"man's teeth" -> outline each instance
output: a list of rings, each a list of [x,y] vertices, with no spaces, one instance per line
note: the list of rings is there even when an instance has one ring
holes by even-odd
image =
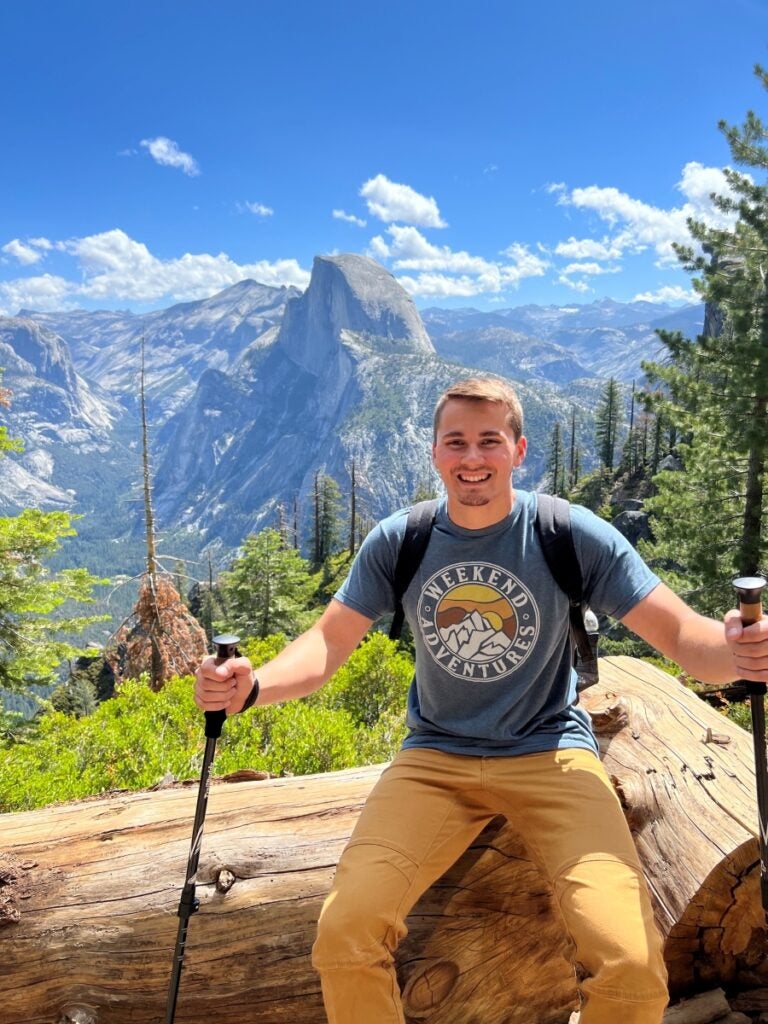
[[[487,473],[482,474],[459,474],[459,478],[464,482],[473,483],[478,483],[487,480],[491,475]]]

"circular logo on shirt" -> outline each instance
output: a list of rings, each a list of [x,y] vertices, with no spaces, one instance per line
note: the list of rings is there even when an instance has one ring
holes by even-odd
[[[496,680],[510,674],[522,665],[532,650],[539,632],[539,611],[530,591],[514,576],[497,565],[477,562],[456,564],[445,568],[431,577],[422,589],[418,609],[420,632],[427,651],[439,666],[456,678],[483,682]]]

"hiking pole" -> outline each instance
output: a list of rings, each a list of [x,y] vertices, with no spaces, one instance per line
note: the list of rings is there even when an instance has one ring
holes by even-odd
[[[199,908],[200,901],[196,896],[196,878],[210,783],[210,772],[215,753],[216,743],[221,734],[226,715],[226,710],[205,712],[205,731],[206,741],[194,821],[191,846],[188,860],[185,883],[182,892],[178,909],[179,924],[167,1001],[165,1024],[173,1024],[184,956],[189,919]],[[220,663],[239,654],[237,648],[238,636],[222,635],[212,638],[216,648],[216,661]]]
[[[765,683],[744,680],[743,684],[750,699],[753,741],[755,761],[759,831],[760,874],[761,898],[764,913],[768,923],[768,764],[766,759],[765,712],[764,700],[768,687]],[[739,598],[739,608],[743,626],[748,626],[762,618],[762,592],[768,581],[761,576],[736,578],[733,583]]]

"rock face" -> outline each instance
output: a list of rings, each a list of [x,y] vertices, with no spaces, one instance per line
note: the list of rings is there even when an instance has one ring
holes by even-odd
[[[11,389],[11,407],[3,417],[11,436],[24,437],[25,449],[21,455],[4,460],[2,468],[3,485],[0,491],[0,508],[11,509],[21,506],[70,507],[74,498],[60,469],[74,461],[107,450],[119,410],[116,403],[85,382],[75,370],[68,347],[59,336],[30,320],[22,318],[7,318],[0,321],[0,364],[3,368],[5,382]]]
[[[446,367],[438,373],[434,350],[409,296],[388,272],[364,256],[317,257],[309,286],[303,296],[289,300],[281,327],[271,343],[244,352],[234,373],[205,372],[188,407],[168,425],[163,437],[167,455],[160,468],[156,493],[159,515],[177,522],[193,522],[209,530],[217,520],[217,532],[228,543],[237,543],[273,511],[276,502],[304,501],[312,491],[315,473],[320,466],[343,482],[355,457],[357,479],[373,501],[374,482],[371,471],[381,451],[402,453],[403,463],[395,486],[405,484],[399,495],[379,493],[379,503],[394,499],[389,508],[402,504],[428,450],[427,419],[436,382],[446,380]],[[381,393],[391,387],[390,409],[382,409],[371,431],[365,424],[365,403],[386,404]],[[430,401],[421,402],[421,390],[430,391]]]
[[[344,335],[348,332],[386,351],[434,354],[434,349],[411,298],[387,271],[366,257],[348,254],[332,257],[317,257],[314,262],[310,284],[303,296],[288,303],[277,342],[287,357],[302,369],[315,376],[321,376],[327,369],[327,361],[336,359]]]

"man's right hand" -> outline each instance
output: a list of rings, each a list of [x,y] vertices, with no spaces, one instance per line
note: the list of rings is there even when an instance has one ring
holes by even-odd
[[[254,675],[250,661],[244,657],[233,657],[223,662],[212,656],[205,659],[197,670],[194,692],[194,701],[199,708],[206,712],[224,710],[228,716],[238,713],[242,708],[254,685]]]

